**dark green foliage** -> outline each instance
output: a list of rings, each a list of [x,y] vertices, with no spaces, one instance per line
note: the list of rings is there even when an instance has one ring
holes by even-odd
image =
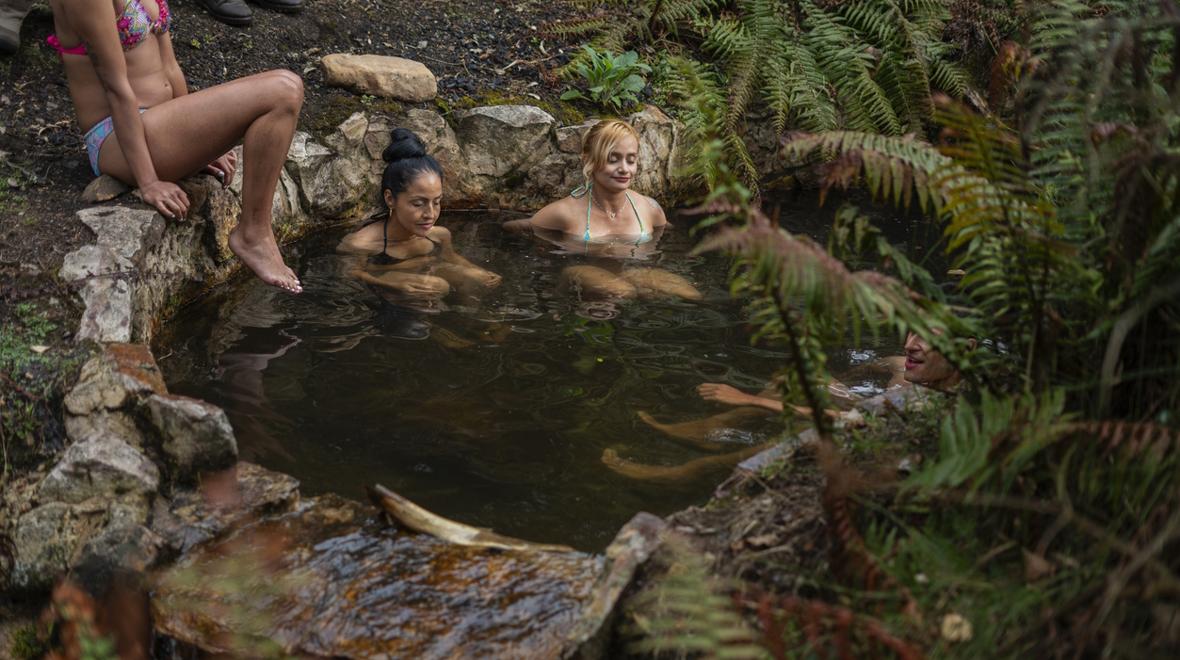
[[[968,93],[967,77],[954,62],[950,48],[939,39],[948,14],[943,3],[932,0],[869,0],[837,3],[806,0],[645,0],[638,2],[584,2],[583,7],[603,10],[583,22],[558,27],[562,33],[593,35],[595,44],[615,51],[658,40],[661,48],[684,58],[666,84],[672,87],[670,98],[678,101],[689,123],[706,125],[732,147],[726,161],[742,174],[747,185],[756,185],[757,173],[742,136],[747,115],[753,108],[766,109],[777,134],[790,129],[825,131],[843,127],[892,135],[921,131],[930,114],[932,91],[939,90],[958,97]],[[578,57],[570,66],[581,65]]]
[[[583,99],[618,113],[638,102],[638,95],[646,85],[646,76],[651,70],[649,66],[640,62],[635,51],[628,51],[619,55],[613,55],[609,52],[601,52],[588,45],[583,47],[584,58],[573,66],[574,71],[582,78],[587,94],[578,89],[570,90],[561,96],[561,100]]]
[[[792,350],[789,401],[821,400],[826,338],[861,326],[919,334],[959,367],[969,384],[952,408],[907,414],[941,416],[936,435],[915,423],[905,445],[920,446],[928,460],[903,483],[874,482],[832,456],[836,443],[822,443],[819,453],[829,484],[824,503],[844,553],[833,562],[844,582],[832,589],[854,611],[875,616],[892,632],[937,657],[1171,657],[1180,649],[1176,628],[1180,601],[1180,300],[1180,2],[1045,2],[1033,6],[1012,115],[998,118],[947,99],[937,100],[938,147],[917,139],[854,131],[794,135],[783,150],[793,162],[822,161],[825,187],[864,184],[877,199],[920,209],[943,229],[949,263],[966,274],[947,292],[933,275],[903,258],[851,207],[839,212],[830,252],[781,230],[741,202],[710,207],[736,221],[703,245],[737,254],[734,290],[750,296],[767,336],[785,341]],[[848,268],[832,254],[851,259],[879,258],[892,276]],[[830,640],[837,657],[845,656],[838,634]]]

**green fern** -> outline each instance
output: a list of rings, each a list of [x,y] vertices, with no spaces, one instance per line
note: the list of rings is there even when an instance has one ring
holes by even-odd
[[[939,39],[948,14],[943,3],[923,0],[869,0],[836,3],[807,0],[732,0],[728,2],[695,0],[644,0],[632,3],[579,3],[586,11],[609,9],[613,20],[600,28],[595,14],[566,35],[594,35],[594,45],[618,51],[661,40],[660,48],[671,52],[697,50],[708,60],[695,63],[682,54],[676,57],[692,64],[674,66],[668,86],[677,92],[681,107],[689,114],[704,106],[723,108],[724,112],[708,114],[709,133],[734,146],[729,166],[742,174],[745,185],[757,189],[759,173],[742,140],[746,118],[753,109],[768,109],[774,129],[781,134],[789,130],[826,131],[841,128],[895,135],[920,131],[932,112],[932,94],[938,90],[958,97],[968,93],[967,77],[954,61],[954,52]],[[719,83],[710,87],[697,84],[704,74]]]

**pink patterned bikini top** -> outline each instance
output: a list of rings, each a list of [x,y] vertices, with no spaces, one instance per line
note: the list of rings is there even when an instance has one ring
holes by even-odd
[[[116,20],[116,24],[123,50],[127,51],[133,49],[143,41],[149,32],[158,35],[169,31],[171,23],[170,11],[166,0],[156,0],[159,10],[155,21],[151,18],[140,0],[124,0],[123,10]],[[85,42],[69,48],[64,48],[56,35],[50,35],[47,39],[48,45],[61,54],[78,55],[87,55]]]

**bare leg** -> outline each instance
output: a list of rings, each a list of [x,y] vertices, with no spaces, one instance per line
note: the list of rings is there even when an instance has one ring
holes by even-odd
[[[711,451],[719,450],[733,445],[707,441],[708,434],[722,429],[733,428],[747,421],[766,417],[772,414],[765,409],[747,406],[734,409],[705,418],[677,423],[659,423],[646,411],[638,411],[637,415],[645,423],[683,444]]]
[[[662,269],[654,268],[636,268],[625,270],[622,274],[622,278],[633,285],[641,297],[668,296],[681,298],[687,300],[699,300],[703,297],[700,291],[688,280],[681,276]]]
[[[678,482],[693,479],[709,472],[724,468],[731,468],[741,461],[771,446],[772,442],[721,455],[700,458],[675,466],[659,466],[642,464],[623,459],[612,449],[605,449],[600,460],[612,471],[634,479],[663,482]]]
[[[244,168],[241,220],[228,239],[230,248],[263,282],[295,292],[302,291],[297,277],[284,263],[271,227],[271,210],[275,188],[293,136],[303,98],[302,80],[289,70],[275,70],[236,80],[173,99],[148,109],[142,116],[150,153],[158,176],[164,180],[175,181],[195,173],[242,141]],[[135,181],[119,145],[116,134],[103,143],[99,160],[100,170],[133,185]]]
[[[636,287],[621,277],[597,266],[579,265],[565,268],[561,274],[559,287],[577,292],[580,298],[585,299],[603,298],[614,299],[631,299],[636,297],[637,293]]]
[[[478,300],[482,295],[498,286],[501,282],[500,277],[484,269],[449,263],[441,263],[433,266],[432,273],[444,279],[462,296]]]

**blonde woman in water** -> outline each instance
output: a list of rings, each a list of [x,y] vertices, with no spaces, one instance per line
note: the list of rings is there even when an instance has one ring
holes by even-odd
[[[639,169],[639,135],[631,125],[621,120],[602,120],[592,127],[584,136],[581,156],[586,183],[564,198],[546,205],[530,219],[507,222],[504,228],[510,231],[529,231],[574,253],[596,258],[593,263],[567,267],[562,274],[563,285],[579,292],[583,297],[622,299],[656,296],[670,296],[693,300],[701,299],[701,293],[684,277],[657,268],[624,266],[623,259],[642,259],[654,253],[654,247],[668,222],[663,209],[654,199],[629,189]]]

